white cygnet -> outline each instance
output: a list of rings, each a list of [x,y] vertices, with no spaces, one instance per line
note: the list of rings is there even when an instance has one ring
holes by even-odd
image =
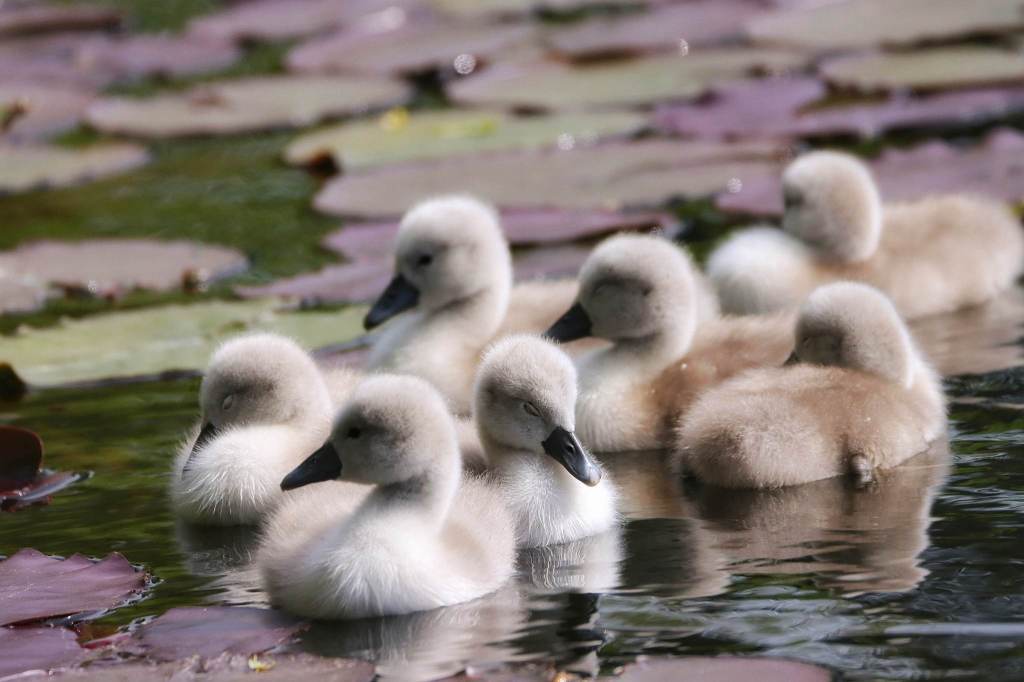
[[[1019,221],[1006,205],[978,197],[961,195],[936,196],[912,202],[883,205],[869,168],[855,156],[823,150],[801,156],[786,169],[782,178],[785,206],[782,232],[769,227],[755,227],[733,235],[709,257],[708,270],[725,312],[747,314],[797,307],[816,286],[839,280],[864,281],[887,294],[903,317],[910,319],[983,303],[1012,285],[1024,266],[1024,235]]]
[[[518,546],[529,547],[567,542],[610,530],[617,522],[614,487],[575,435],[576,372],[571,360],[553,344],[534,336],[516,335],[498,342],[487,351],[478,371],[474,394],[474,415],[480,439],[516,522]]]
[[[284,490],[335,479],[376,486],[354,509],[346,498],[333,505],[328,495],[306,497],[281,507],[268,524],[257,558],[263,581],[273,603],[302,616],[314,618],[356,618],[416,612],[467,601],[496,590],[514,571],[515,528],[499,490],[475,478],[463,479],[454,423],[441,395],[426,381],[412,376],[377,375],[363,380],[338,416],[328,441],[280,482]]]
[[[792,324],[783,315],[745,319],[715,318],[701,320],[701,292],[695,266],[685,252],[667,240],[653,235],[618,235],[603,241],[588,258],[580,271],[580,291],[578,301],[545,335],[561,342],[593,335],[613,342],[610,347],[593,351],[579,359],[580,392],[577,404],[577,428],[581,441],[596,451],[649,450],[670,446],[674,438],[673,431],[681,414],[701,391],[749,367],[782,364],[792,351]]]
[[[822,286],[811,294],[800,310],[793,361],[784,367],[751,370],[705,393],[691,408],[679,428],[676,449],[683,469],[705,483],[734,488],[766,488],[787,486],[848,474],[863,480],[870,479],[874,470],[894,467],[925,449],[946,432],[945,406],[940,379],[919,353],[895,307],[881,292],[865,284],[843,282]]]

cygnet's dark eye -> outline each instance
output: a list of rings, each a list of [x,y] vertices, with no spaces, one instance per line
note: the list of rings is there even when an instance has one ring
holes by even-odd
[[[786,190],[784,193],[784,203],[787,208],[799,206],[803,201],[803,197],[801,193],[793,190]]]
[[[347,438],[355,439],[359,438],[361,434],[361,430],[357,427],[350,427],[346,434]]]
[[[419,267],[423,267],[427,266],[432,263],[434,257],[430,254],[421,254],[417,259],[415,264]]]
[[[223,399],[222,406],[222,411],[228,411],[232,408],[234,401],[234,394],[229,394]]]
[[[536,417],[540,417],[540,414],[536,407],[530,402],[523,402],[522,406],[525,412],[532,416]]]

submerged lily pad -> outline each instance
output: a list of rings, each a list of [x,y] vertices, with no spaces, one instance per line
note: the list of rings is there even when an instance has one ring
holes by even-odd
[[[75,633],[69,629],[56,627],[0,627],[0,678],[28,671],[50,671],[73,666],[85,660],[88,652],[78,645]]]
[[[149,157],[145,149],[135,144],[123,143],[104,143],[81,148],[65,148],[52,146],[0,144],[0,194],[25,191],[39,188],[68,186],[133,169],[147,162]]]
[[[42,139],[77,126],[95,95],[91,91],[68,86],[48,86],[26,81],[22,82],[0,82],[0,112],[9,111],[10,123],[5,128],[0,124],[0,139],[24,141]],[[5,116],[0,113],[0,122]]]
[[[291,143],[285,151],[285,159],[292,164],[309,164],[325,157],[333,159],[335,165],[347,171],[388,163],[439,158],[475,152],[538,148],[571,145],[578,141],[592,141],[602,137],[635,132],[645,124],[645,117],[631,113],[588,113],[519,117],[500,112],[447,110],[416,113],[392,112],[378,121],[354,121],[303,135]]]
[[[106,610],[117,606],[144,588],[147,574],[135,568],[120,554],[112,553],[99,562],[77,554],[63,560],[47,556],[36,550],[26,548],[0,562],[0,625],[4,625]]]
[[[987,35],[1014,31],[1024,26],[1024,0],[985,0],[981,2],[964,2],[960,0],[900,0],[897,7],[889,0],[846,0],[778,12],[753,20],[749,26],[749,35],[760,41],[826,50],[908,44],[973,35]]]
[[[455,82],[449,88],[451,96],[457,101],[470,104],[491,105],[537,109],[554,109],[641,105],[667,100],[683,100],[700,94],[716,81],[733,79],[761,71],[776,73],[801,67],[808,59],[803,55],[786,51],[743,48],[694,50],[686,55],[676,54],[636,59],[608,64],[573,66],[551,62],[512,64],[495,67]]]
[[[297,46],[288,54],[286,62],[290,70],[305,72],[346,72],[357,71],[388,74],[395,73],[415,74],[433,70],[467,73],[499,52],[529,42],[535,32],[531,24],[497,24],[416,22],[401,24],[391,30],[347,30]]]
[[[0,350],[0,361],[8,362],[32,385],[48,385],[92,381],[114,377],[149,376],[173,370],[196,370],[206,365],[210,354],[219,343],[235,334],[256,330],[268,330],[288,335],[309,346],[318,346],[351,338],[361,331],[362,310],[355,309],[333,312],[278,312],[274,301],[251,301],[247,302],[214,302],[168,306],[104,314],[64,321],[58,328],[26,329],[4,340]]]
[[[121,14],[115,9],[97,5],[79,4],[48,4],[40,2],[13,2],[0,3],[0,37],[38,33],[74,30],[115,28],[121,22]]]
[[[625,207],[659,205],[677,196],[697,197],[711,195],[727,187],[742,185],[760,176],[777,173],[784,150],[773,143],[730,144],[660,140],[645,140],[626,144],[612,143],[543,152],[513,152],[450,158],[436,162],[395,165],[363,173],[343,176],[331,180],[315,198],[314,206],[324,212],[356,216],[396,216],[420,200],[440,194],[458,192],[478,195],[503,209],[524,208],[557,208],[618,210]]]
[[[903,53],[880,53],[836,58],[821,65],[821,71],[827,80],[839,87],[869,92],[899,89],[931,90],[1024,81],[1024,56],[1020,52],[987,47],[967,46],[948,46]]]
[[[229,134],[277,128],[309,125],[330,117],[359,113],[404,102],[410,93],[408,86],[398,80],[369,76],[267,76],[204,84],[184,93],[163,95],[145,99],[109,97],[98,100],[88,110],[88,121],[101,131],[149,137]]]
[[[212,658],[225,653],[246,655],[263,652],[284,642],[306,627],[305,623],[283,613],[269,609],[246,607],[175,607],[138,629],[135,636],[147,656],[155,660],[170,661],[198,655],[202,658]]]

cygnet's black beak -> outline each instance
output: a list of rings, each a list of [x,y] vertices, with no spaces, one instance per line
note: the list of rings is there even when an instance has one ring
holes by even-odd
[[[188,458],[183,467],[183,473],[188,471],[198,451],[217,435],[217,429],[211,422],[203,425],[193,445]]]
[[[391,281],[364,318],[364,329],[369,330],[374,328],[398,314],[417,305],[420,293],[418,289],[399,273]]]
[[[789,366],[794,365],[799,363],[799,358],[796,352],[797,351],[793,351],[784,363],[783,366]]]
[[[296,489],[312,483],[336,479],[342,472],[342,463],[332,443],[327,442],[292,471],[284,477],[280,485],[282,490],[286,491]]]
[[[598,484],[602,477],[601,469],[594,462],[573,433],[561,427],[556,427],[542,444],[544,451],[555,459],[574,477],[588,486],[594,486]]]
[[[558,342],[567,342],[591,336],[592,330],[592,321],[580,303],[576,303],[551,326],[543,335]]]

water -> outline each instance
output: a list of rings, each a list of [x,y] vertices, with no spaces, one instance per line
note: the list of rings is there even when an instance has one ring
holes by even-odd
[[[1024,369],[951,380],[950,439],[863,489],[838,479],[769,492],[724,492],[678,482],[660,453],[633,453],[602,458],[623,491],[624,524],[620,532],[569,545],[524,553],[516,583],[478,602],[413,616],[313,626],[297,647],[324,655],[359,656],[378,661],[385,677],[424,679],[451,673],[470,663],[480,666],[509,661],[550,661],[581,672],[609,671],[643,654],[698,655],[731,653],[782,656],[831,666],[850,679],[1024,679],[1024,408]],[[196,415],[196,380],[40,391],[23,402],[0,407],[1,421],[35,429],[44,437],[50,467],[95,471],[95,476],[57,495],[50,506],[0,516],[0,553],[31,546],[56,555],[122,553],[151,572],[158,582],[144,600],[106,614],[90,628],[99,635],[180,604],[265,604],[265,599],[247,563],[254,535],[243,530],[201,532],[177,525],[166,502],[167,471],[175,446]],[[916,324],[922,344],[945,371],[990,371],[1021,363],[1022,292],[1015,290],[989,307]]]

